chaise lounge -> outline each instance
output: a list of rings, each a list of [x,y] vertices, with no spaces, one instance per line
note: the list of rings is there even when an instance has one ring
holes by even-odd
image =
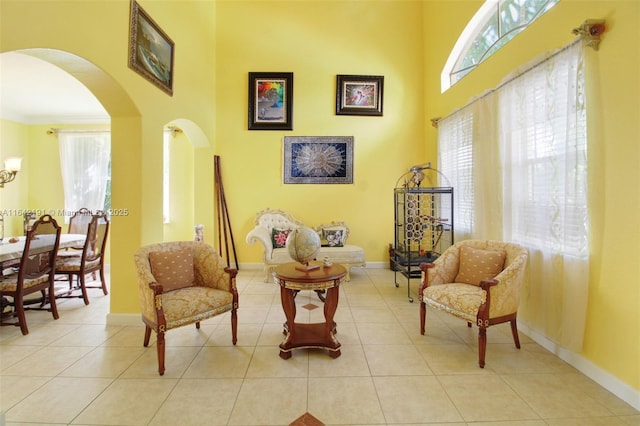
[[[291,230],[307,225],[293,217],[290,213],[280,210],[267,208],[257,213],[254,220],[255,227],[246,235],[246,242],[251,245],[258,242],[262,245],[265,277],[265,282],[269,282],[274,268],[279,265],[293,261],[285,247],[286,238]],[[349,227],[343,222],[335,221],[328,224],[322,224],[313,228],[321,238],[322,246],[317,256],[318,259],[328,258],[331,262],[343,265],[347,271],[346,280],[350,280],[350,268],[356,266],[366,266],[364,249],[356,245],[346,244],[349,233]]]

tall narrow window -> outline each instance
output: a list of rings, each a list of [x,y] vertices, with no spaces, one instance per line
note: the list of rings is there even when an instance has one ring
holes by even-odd
[[[65,211],[74,212],[83,207],[93,211],[103,210],[106,205],[107,183],[110,179],[111,144],[109,131],[58,131],[59,148],[64,194]]]
[[[172,130],[166,128],[163,133],[163,223],[170,223],[170,140],[172,136]]]
[[[473,17],[460,36],[445,65],[441,75],[441,92],[445,91],[474,69],[486,59],[502,47],[533,22],[559,2],[559,0],[487,0]]]

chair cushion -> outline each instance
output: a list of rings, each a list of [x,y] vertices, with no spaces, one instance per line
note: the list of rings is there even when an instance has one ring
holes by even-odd
[[[193,254],[191,248],[172,251],[158,251],[149,253],[149,260],[152,273],[158,284],[162,285],[164,291],[169,291],[192,286],[195,280]]]
[[[193,286],[162,294],[162,304],[168,329],[206,319],[231,310],[233,303],[233,294],[230,292],[208,287]]]
[[[505,250],[484,250],[478,249],[468,246],[462,246],[460,249],[460,266],[454,282],[478,285],[481,281],[492,279],[502,271],[506,255]]]
[[[486,291],[476,285],[472,285],[460,283],[453,283],[449,284],[442,284],[430,286],[424,289],[422,296],[422,301],[429,305],[471,322],[475,323],[479,308],[482,304],[486,302]]]
[[[272,228],[272,238],[273,248],[281,248],[285,247],[286,241],[288,236],[292,229],[282,229]]]
[[[81,258],[82,257],[66,255],[64,256],[58,256],[56,259],[56,272],[75,272],[80,271],[82,265]],[[85,269],[93,269],[98,267],[100,263],[100,259],[96,259],[91,261],[85,262]]]
[[[17,280],[18,274],[16,273],[9,276],[5,276],[0,282],[0,291],[13,292],[17,290]],[[28,289],[31,287],[47,282],[49,280],[49,276],[50,275],[46,274],[42,276],[34,279],[24,279],[23,285],[23,289]]]

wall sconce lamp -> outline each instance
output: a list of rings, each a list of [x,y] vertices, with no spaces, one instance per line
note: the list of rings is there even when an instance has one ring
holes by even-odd
[[[12,182],[19,171],[20,171],[21,167],[22,158],[14,157],[10,157],[5,160],[5,170],[0,170],[0,188],[4,188],[4,184],[7,183]]]
[[[580,36],[582,39],[584,44],[591,47],[595,50],[598,50],[598,46],[600,41],[600,37],[605,31],[605,20],[588,19],[579,27],[572,30],[573,33]]]

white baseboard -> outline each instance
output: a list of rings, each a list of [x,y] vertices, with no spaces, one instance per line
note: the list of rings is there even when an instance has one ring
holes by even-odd
[[[524,323],[518,320],[518,329],[543,347],[587,376],[619,398],[631,405],[635,409],[640,411],[640,391],[627,384],[580,355],[560,346],[556,343],[550,340],[540,333],[534,330]]]

